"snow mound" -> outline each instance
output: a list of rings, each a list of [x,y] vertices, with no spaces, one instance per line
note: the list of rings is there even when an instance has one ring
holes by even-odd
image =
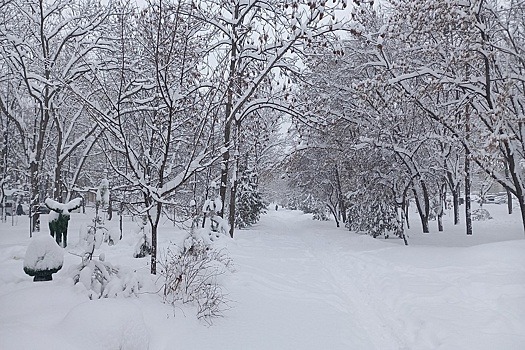
[[[141,310],[130,301],[113,299],[111,300],[103,299],[101,300],[95,300],[83,303],[77,306],[70,311],[63,320],[58,327],[62,334],[66,335],[68,341],[75,345],[75,349],[83,350],[100,349],[142,350],[149,348],[150,337]]]
[[[62,248],[58,246],[53,238],[50,235],[44,234],[32,238],[26,252],[23,265],[25,270],[39,271],[48,270],[60,269],[63,264],[64,253]]]

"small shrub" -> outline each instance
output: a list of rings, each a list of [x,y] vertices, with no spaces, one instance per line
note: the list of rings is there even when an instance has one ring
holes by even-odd
[[[189,236],[184,242],[184,246],[180,247],[172,245],[166,251],[159,263],[161,267],[160,275],[164,278],[163,295],[165,302],[172,304],[179,302],[186,303],[191,303],[197,306],[197,317],[210,322],[210,318],[222,316],[222,312],[227,308],[227,299],[220,282],[221,277],[232,271],[232,261],[224,249],[216,250],[197,237]]]
[[[484,221],[493,219],[489,212],[485,209],[484,208],[480,208],[475,210],[471,213],[471,216],[472,220],[477,221]]]
[[[76,267],[73,271],[73,280],[75,284],[80,283],[86,288],[90,299],[126,297],[136,294],[140,289],[142,285],[135,271],[123,269],[114,266],[109,263],[104,261],[104,254],[101,254],[98,261],[91,259],[84,259],[82,264]]]
[[[151,233],[150,229],[146,226],[147,222],[147,218],[144,216],[140,225],[139,230],[139,234],[140,238],[135,246],[133,257],[136,258],[142,258],[147,256],[151,254],[152,245],[151,238]]]
[[[313,220],[326,221],[330,220],[329,219],[329,217],[327,214],[325,210],[319,209],[320,210],[315,210],[313,214]]]

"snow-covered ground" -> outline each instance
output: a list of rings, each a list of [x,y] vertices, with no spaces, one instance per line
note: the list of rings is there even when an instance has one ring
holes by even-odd
[[[81,286],[74,286],[67,271],[81,260],[75,254],[80,229],[90,221],[92,215],[72,214],[64,267],[48,282],[35,282],[23,272],[23,259],[29,243],[27,217],[21,217],[15,222],[0,223],[0,349],[357,349],[525,349],[525,241],[519,214],[507,215],[503,205],[485,205],[495,220],[474,223],[474,236],[465,236],[463,225],[455,227],[449,223],[451,215],[446,216],[445,233],[420,234],[416,214],[412,214],[408,248],[398,239],[376,239],[335,228],[334,222],[317,222],[297,211],[270,210],[253,229],[238,231],[235,240],[224,240],[235,265],[235,272],[224,281],[230,303],[222,318],[214,319],[211,326],[195,317],[195,307],[184,305],[175,307],[162,303],[152,284],[146,286],[138,297],[96,300],[89,300]],[[103,246],[107,261],[115,265],[130,266],[148,279],[148,258],[132,259],[138,225],[127,218],[123,240],[113,247]],[[170,240],[179,240],[183,234],[165,222],[160,232],[160,247],[165,247]],[[118,220],[107,223],[111,229],[118,229]],[[45,214],[42,228],[47,227]]]

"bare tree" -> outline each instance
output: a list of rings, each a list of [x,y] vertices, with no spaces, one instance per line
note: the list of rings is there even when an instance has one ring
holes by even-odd
[[[228,186],[230,188],[229,203],[229,212],[230,234],[233,238],[238,164],[238,143],[237,136],[241,134],[243,121],[247,118],[255,117],[254,111],[263,108],[270,108],[298,116],[302,115],[296,111],[289,91],[282,84],[299,71],[296,62],[307,47],[323,42],[325,36],[340,27],[335,18],[335,8],[346,7],[346,1],[336,1],[332,4],[322,1],[293,1],[277,2],[257,1],[247,2],[239,0],[231,1],[196,2],[196,10],[193,15],[209,24],[211,29],[216,35],[210,45],[210,73],[219,90],[217,100],[221,108],[223,131],[223,146],[220,186],[220,194],[222,201],[226,203]],[[234,158],[233,174],[230,178],[232,154]],[[277,87],[276,82],[280,80],[281,86]]]
[[[87,97],[79,90],[76,95],[90,105],[90,111],[104,130],[101,147],[104,151],[108,167],[118,174],[129,190],[138,191],[142,197],[141,204],[152,230],[151,273],[156,275],[158,226],[165,205],[173,203],[178,191],[197,172],[205,169],[214,161],[209,141],[211,119],[207,113],[206,103],[211,91],[209,84],[199,84],[201,59],[199,47],[205,42],[206,35],[199,23],[186,14],[191,2],[156,1],[139,10],[126,3],[120,7],[114,25],[114,46],[105,59],[106,65],[97,78],[101,87],[97,92]],[[129,21],[129,17],[136,18],[136,22]],[[124,166],[119,160],[125,159]]]
[[[61,110],[67,103],[67,87],[76,83],[86,72],[90,71],[90,56],[94,51],[105,48],[103,40],[94,33],[100,29],[107,17],[107,10],[96,1],[70,1],[58,0],[51,2],[40,0],[6,3],[3,9],[12,16],[10,21],[3,23],[0,27],[0,35],[2,42],[2,57],[13,79],[9,81],[12,93],[18,96],[14,105],[5,99],[5,95],[0,96],[0,107],[17,128],[27,159],[29,170],[32,218],[31,223],[31,231],[38,229],[38,206],[41,201],[44,176],[44,159],[48,151],[54,150],[56,163],[54,173],[55,195],[60,197],[61,177],[61,168],[66,160],[83,142],[88,136],[93,134],[96,127],[87,125],[83,132],[79,132],[78,122],[82,117],[82,106]]]

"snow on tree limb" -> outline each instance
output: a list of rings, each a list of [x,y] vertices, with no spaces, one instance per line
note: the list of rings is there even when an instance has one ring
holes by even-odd
[[[45,203],[46,206],[51,210],[55,212],[59,213],[63,215],[68,215],[73,211],[81,207],[82,203],[82,198],[78,197],[66,203],[60,203],[50,198],[46,198]]]

